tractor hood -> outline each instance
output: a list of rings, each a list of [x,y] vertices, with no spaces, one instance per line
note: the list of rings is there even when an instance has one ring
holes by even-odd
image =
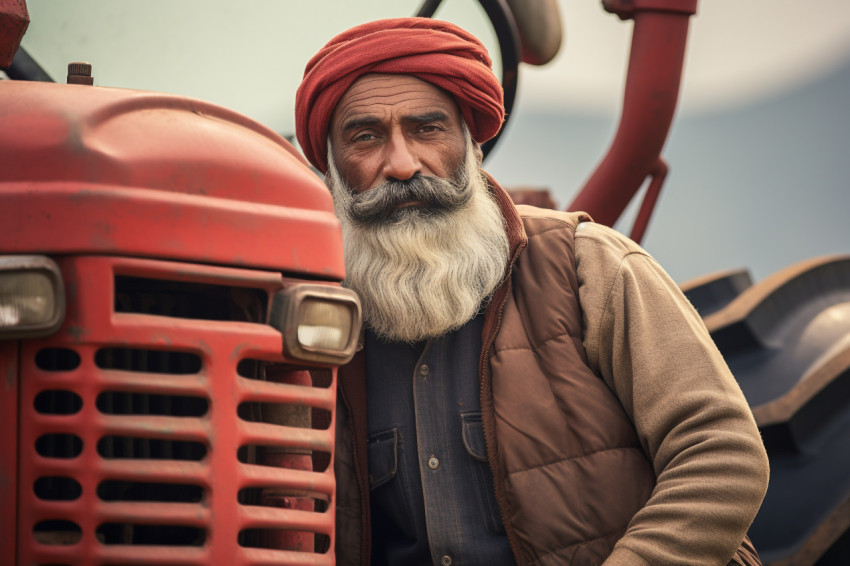
[[[344,275],[341,236],[329,191],[294,148],[279,135],[242,115],[213,104],[174,95],[103,87],[10,81],[0,81],[0,244],[4,253],[97,254],[137,256],[225,265],[260,267],[339,281]]]

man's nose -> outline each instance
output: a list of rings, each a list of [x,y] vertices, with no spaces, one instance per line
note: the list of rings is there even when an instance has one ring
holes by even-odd
[[[408,180],[418,173],[420,168],[420,163],[416,155],[403,136],[394,136],[387,145],[385,159],[383,175],[384,179]]]

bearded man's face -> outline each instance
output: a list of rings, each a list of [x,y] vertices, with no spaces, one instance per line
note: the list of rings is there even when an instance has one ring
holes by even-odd
[[[347,277],[344,284],[361,295],[365,323],[384,339],[413,342],[441,335],[461,326],[473,317],[504,276],[509,251],[503,218],[480,171],[476,147],[470,138],[454,102],[445,92],[417,78],[400,75],[367,75],[358,80],[340,100],[332,120],[326,181],[334,197],[336,213],[342,224]]]

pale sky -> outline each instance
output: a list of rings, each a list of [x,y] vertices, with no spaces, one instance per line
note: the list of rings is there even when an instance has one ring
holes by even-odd
[[[54,78],[63,79],[67,62],[84,59],[94,65],[95,84],[177,93],[200,98],[234,108],[285,134],[293,131],[294,92],[306,62],[331,36],[362,21],[415,14],[419,0],[373,0],[364,3],[347,0],[244,0],[238,3],[224,0],[160,0],[105,2],[101,0],[28,0],[31,24],[23,43]],[[750,102],[824,75],[850,57],[850,0],[702,0],[691,28],[679,113],[713,111]],[[603,11],[598,0],[560,0],[566,42],[552,64],[538,68],[523,65],[519,95],[525,104],[548,109],[602,113],[618,113],[632,26]],[[481,37],[495,53],[495,38],[478,4],[470,0],[446,0],[436,16],[456,22]]]

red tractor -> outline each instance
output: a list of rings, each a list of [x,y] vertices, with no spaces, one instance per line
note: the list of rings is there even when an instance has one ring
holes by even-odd
[[[357,296],[338,285],[343,276],[341,237],[328,191],[287,141],[264,127],[224,108],[177,96],[92,86],[88,65],[70,65],[68,84],[0,80],[0,372],[4,376],[0,403],[1,564],[332,564],[334,482],[331,464],[334,442],[335,368],[353,356],[359,334],[360,314]]]
[[[219,106],[177,96],[93,86],[88,65],[70,65],[67,85],[31,82],[50,79],[21,49],[12,60],[28,20],[23,0],[0,0],[0,65],[12,80],[0,81],[0,371],[3,375],[0,480],[2,564],[332,564],[334,484],[332,471],[336,368],[353,355],[359,333],[359,303],[338,284],[343,276],[342,247],[329,193],[288,142],[261,125]],[[764,436],[773,469],[768,495],[750,534],[766,565],[850,564],[850,256],[805,261],[754,285],[746,270],[715,274],[683,285],[738,378]],[[609,151],[569,208],[588,210],[597,221],[613,225],[648,177],[650,181],[631,236],[641,240],[667,171],[660,154],[674,114],[690,17],[696,10],[697,0],[604,0],[603,8],[635,23],[621,124]],[[545,64],[561,44],[554,1],[480,0],[499,41],[507,107],[513,104],[520,63]],[[516,192],[515,200],[550,205],[549,195]],[[440,2],[427,0],[418,15],[432,16]]]

